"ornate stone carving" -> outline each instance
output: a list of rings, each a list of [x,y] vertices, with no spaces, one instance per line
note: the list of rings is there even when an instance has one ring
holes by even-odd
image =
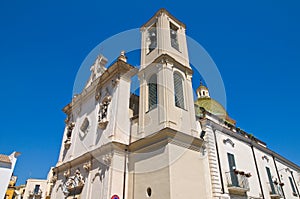
[[[68,169],[64,172],[64,175],[67,179],[70,175],[70,169]]]
[[[265,161],[269,162],[269,158],[265,155],[263,157],[262,155],[262,160],[267,160]]]
[[[96,93],[95,98],[97,102],[101,97],[101,89],[99,89]]]
[[[50,183],[54,183],[52,184],[56,183],[57,179],[57,178],[56,174],[55,176],[52,176],[51,180],[50,178]]]
[[[67,138],[64,142],[64,146],[67,151],[69,149],[71,145],[71,141],[70,138]]]
[[[64,121],[66,125],[67,124],[68,124],[70,120],[70,117],[68,115]]]
[[[70,193],[74,192],[74,194],[79,193],[81,192],[83,187],[85,183],[83,178],[81,174],[79,169],[77,169],[74,174],[74,175],[67,178],[63,185],[63,192],[67,197]]]
[[[107,118],[108,111],[108,107],[111,101],[111,96],[105,96],[101,104],[100,105],[98,119],[98,124],[99,128],[104,129],[105,129],[108,123],[108,116]]]
[[[69,149],[71,144],[71,140],[72,132],[75,126],[75,124],[76,123],[72,122],[67,126],[67,138],[64,142],[64,145],[65,149]]]
[[[68,130],[68,134],[71,134],[73,130],[74,126],[75,128],[75,124],[76,123],[72,122],[68,125],[67,130]],[[68,136],[69,137],[72,135]]]
[[[89,171],[90,170],[92,165],[91,166],[91,161],[88,162],[83,165],[83,168],[87,171]]]
[[[91,73],[90,77],[85,87],[86,88],[90,86],[93,82],[95,80],[103,74],[106,70],[105,66],[107,62],[107,59],[102,55],[98,55],[98,56],[95,61],[95,62],[91,67],[90,69]]]
[[[225,144],[229,143],[233,148],[235,144],[234,143],[231,139],[227,138],[228,139],[224,139],[223,142]]]
[[[167,65],[168,64],[173,65],[173,63],[166,57],[165,57],[161,59],[161,64],[165,64],[166,67]]]
[[[116,79],[112,80],[112,86],[115,87],[117,86],[120,81],[120,76],[117,76]]]
[[[120,52],[120,57],[119,55],[118,60],[120,60],[124,62],[127,62],[127,58],[125,54],[125,51],[124,50]]]
[[[110,152],[109,154],[105,154],[102,158],[103,162],[105,165],[110,166],[111,165],[112,155]]]

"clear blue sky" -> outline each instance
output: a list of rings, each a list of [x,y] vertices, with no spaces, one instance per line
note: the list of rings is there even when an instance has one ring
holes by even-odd
[[[270,148],[294,162],[300,165],[299,144],[300,130],[299,121],[300,105],[299,107],[300,86],[298,79],[300,71],[300,4],[299,0],[291,1],[270,0],[258,1],[198,1],[184,0],[110,1],[35,1],[12,0],[0,2],[0,86],[1,90],[0,135],[0,153],[9,154],[15,150],[21,152],[14,174],[19,177],[18,185],[24,183],[27,178],[45,178],[50,167],[56,164],[58,157],[64,126],[65,117],[61,110],[71,99],[74,80],[77,72],[83,60],[92,49],[102,41],[115,34],[133,28],[137,28],[149,19],[159,8],[164,7],[187,25],[187,34],[199,42],[211,56],[220,70],[227,91],[227,108],[230,115],[237,120],[237,125],[267,143]]]

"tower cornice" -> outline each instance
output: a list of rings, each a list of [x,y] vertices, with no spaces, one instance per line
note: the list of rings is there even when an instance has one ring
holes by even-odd
[[[153,61],[155,63],[163,63],[161,64],[169,63],[173,63],[174,66],[175,64],[177,68],[185,72],[185,74],[191,75],[193,74],[193,70],[188,66],[186,66],[177,61],[175,61],[177,60],[168,54],[162,54]]]
[[[178,24],[183,28],[186,29],[186,25],[184,23],[177,19],[164,8],[162,8],[158,10],[146,23],[141,26],[140,30],[142,31],[142,30],[150,25],[151,25],[156,18],[163,14],[165,14]]]

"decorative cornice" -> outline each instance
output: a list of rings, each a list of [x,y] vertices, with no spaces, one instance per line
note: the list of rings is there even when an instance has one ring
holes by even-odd
[[[111,142],[91,151],[84,154],[72,160],[70,160],[59,165],[52,170],[57,173],[60,172],[65,171],[71,168],[77,167],[78,165],[83,164],[94,159],[97,159],[98,157],[102,157],[102,160],[105,164],[110,162],[113,154],[115,153],[124,154],[126,149],[130,152],[141,151],[141,150],[146,151],[150,151],[154,149],[160,148],[160,147],[169,143],[175,144],[182,147],[192,150],[196,151],[200,151],[202,146],[204,142],[203,140],[181,132],[179,132],[169,128],[166,128],[154,134],[148,136],[132,143],[129,146],[118,142]]]
[[[102,156],[106,154],[119,152],[120,153],[124,153],[124,151],[127,147],[128,146],[118,142],[111,142],[95,149],[79,156],[71,160],[69,160],[58,165],[54,168],[53,169],[54,172],[57,173],[64,171],[70,168],[78,167],[78,165],[83,164],[87,162]]]
[[[160,15],[164,14],[166,15],[174,21],[183,28],[186,29],[186,25],[182,22],[177,19],[166,10],[167,9],[162,8],[158,10],[144,25],[142,25],[140,29],[142,30],[147,27],[151,25],[155,19],[156,21],[157,19]]]
[[[173,67],[175,67],[179,69],[185,73],[187,75],[191,75],[193,74],[193,70],[188,66],[183,65],[174,58],[168,54],[162,54],[154,60],[153,63],[173,63]]]
[[[130,152],[139,151],[146,151],[150,150],[150,151],[161,147],[169,143],[175,144],[182,147],[197,151],[199,151],[203,144],[203,140],[181,132],[179,132],[169,128],[166,128],[156,133],[150,135],[144,138],[138,140],[129,145],[129,150]]]
[[[117,60],[117,61],[107,68],[107,70],[99,77],[95,80],[94,80],[90,86],[86,88],[78,95],[72,99],[72,102],[67,105],[61,110],[68,115],[78,106],[78,102],[83,100],[90,96],[91,95],[95,95],[96,100],[97,100],[99,92],[103,86],[107,84],[111,84],[116,86],[121,77],[124,77],[129,78],[135,74],[136,74],[138,69],[137,69],[133,66],[121,60]]]

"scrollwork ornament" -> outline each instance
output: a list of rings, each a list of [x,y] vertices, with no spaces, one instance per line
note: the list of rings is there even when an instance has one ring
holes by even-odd
[[[64,172],[64,175],[67,179],[70,175],[70,169],[68,169]]]
[[[87,171],[89,171],[91,168],[91,161],[88,162],[83,165],[83,168]]]
[[[102,158],[104,164],[108,166],[112,165],[111,164],[112,159],[112,155],[110,152],[109,154],[105,154]]]

